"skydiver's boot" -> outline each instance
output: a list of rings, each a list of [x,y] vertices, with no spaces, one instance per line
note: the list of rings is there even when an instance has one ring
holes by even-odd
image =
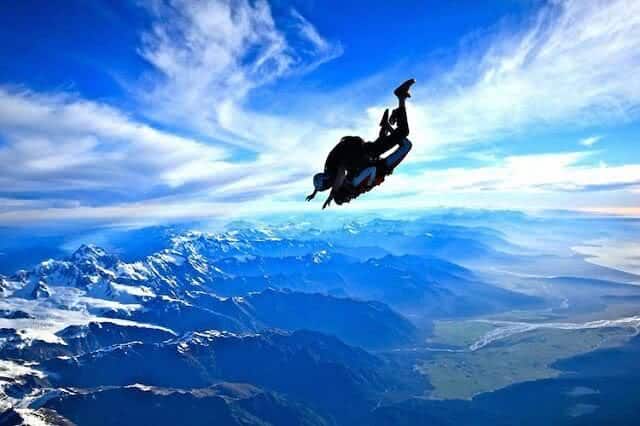
[[[413,84],[415,84],[416,80],[412,78],[413,79],[409,79],[404,82],[394,90],[394,95],[400,99],[401,100],[412,97],[410,96],[409,90]]]

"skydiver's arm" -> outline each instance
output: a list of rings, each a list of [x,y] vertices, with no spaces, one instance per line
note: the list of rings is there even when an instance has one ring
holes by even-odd
[[[331,193],[324,203],[322,207],[322,209],[324,209],[329,206],[331,202],[333,199],[333,193]]]
[[[306,201],[310,201],[314,198],[318,191],[316,188],[313,192],[314,193],[309,194],[306,198]]]

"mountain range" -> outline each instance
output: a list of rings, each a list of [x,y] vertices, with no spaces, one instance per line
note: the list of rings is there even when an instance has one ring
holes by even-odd
[[[539,294],[518,291],[472,270],[475,263],[507,264],[540,254],[511,242],[503,233],[483,226],[444,225],[421,219],[411,221],[374,219],[321,230],[303,222],[256,226],[238,222],[219,232],[149,230],[151,244],[132,243],[133,251],[126,251],[127,240],[118,236],[119,247],[104,248],[84,243],[72,252],[0,278],[0,409],[4,409],[0,424],[30,424],[36,421],[55,425],[178,424],[187,417],[190,424],[269,425],[331,425],[364,424],[403,424],[397,416],[415,419],[423,415],[424,405],[411,398],[427,393],[430,385],[426,376],[417,373],[410,354],[433,336],[435,322],[505,313],[517,310],[544,308],[550,302]],[[445,404],[442,412],[430,405],[432,424],[445,418],[452,406]],[[466,409],[490,423],[494,415],[467,404]],[[144,231],[136,230],[132,235],[144,241]],[[573,282],[570,276],[557,282]]]

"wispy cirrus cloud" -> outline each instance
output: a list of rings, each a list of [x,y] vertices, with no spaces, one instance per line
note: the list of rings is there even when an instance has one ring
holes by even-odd
[[[311,71],[321,64],[342,54],[342,47],[323,38],[314,26],[297,11],[292,10],[288,18],[294,31],[285,32],[277,26],[268,3],[264,0],[250,2],[246,0],[230,1],[225,0],[203,1],[172,0],[149,3],[154,19],[150,32],[144,32],[139,52],[153,68],[138,94],[144,102],[145,112],[154,118],[195,130],[225,143],[259,152],[280,146],[284,132],[269,132],[274,128],[299,126],[286,118],[246,108],[245,101],[251,91],[287,76]]]
[[[5,208],[22,210],[33,207],[37,200],[39,208],[49,205],[56,208],[77,208],[81,206],[99,206],[129,202],[165,201],[176,202],[206,198],[213,202],[222,198],[232,203],[234,196],[246,200],[241,194],[250,190],[253,197],[275,191],[293,179],[299,179],[299,169],[292,167],[284,173],[273,166],[270,159],[242,162],[230,162],[228,150],[200,140],[184,137],[155,128],[132,118],[115,108],[64,94],[40,94],[25,90],[0,86],[0,163],[4,167],[0,178],[0,200]]]
[[[561,132],[600,126],[611,126],[636,120],[640,111],[640,80],[628,77],[640,73],[640,3],[624,0],[583,2],[567,0],[550,2],[526,22],[515,27],[507,23],[472,38],[457,50],[455,65],[418,84],[409,109],[414,150],[407,161],[417,163],[405,174],[401,169],[380,191],[381,196],[402,194],[402,204],[415,206],[439,204],[525,208],[592,208],[600,203],[614,213],[616,204],[625,211],[636,211],[640,164],[630,156],[624,165],[608,165],[596,159],[600,153],[588,152],[505,155],[493,150],[490,155],[475,156],[483,144],[507,143],[513,135],[525,144],[527,132],[547,129]],[[449,155],[473,157],[486,165],[428,170],[430,160]],[[602,139],[596,135],[579,141],[582,146],[591,147]]]
[[[341,53],[341,47],[324,40],[310,22],[293,10],[290,18],[306,51],[295,50],[275,24],[267,2],[230,1],[207,1],[146,2],[154,18],[151,29],[143,34],[139,53],[153,65],[153,73],[146,75],[138,92],[148,104],[150,113],[175,128],[194,130],[199,137],[186,137],[139,120],[116,107],[63,92],[40,93],[20,87],[0,86],[0,162],[4,168],[0,180],[3,221],[17,221],[40,217],[77,219],[82,214],[99,218],[128,214],[162,217],[187,214],[190,205],[195,216],[199,206],[211,214],[221,214],[227,207],[275,193],[302,176],[303,166],[282,168],[282,157],[270,155],[261,145],[274,142],[263,138],[270,133],[275,136],[287,125],[303,136],[300,123],[247,110],[241,104],[250,91],[290,73],[306,72]],[[232,161],[235,145],[267,153],[250,161]],[[280,150],[287,144],[286,136],[278,139]],[[156,215],[150,212],[165,205],[164,213]],[[218,136],[231,143],[221,145]]]
[[[560,126],[579,128],[602,123],[610,124],[638,117],[640,101],[640,79],[630,77],[640,73],[640,3],[628,0],[594,1],[565,0],[551,2],[527,22],[517,28],[507,25],[461,46],[454,66],[416,89],[417,99],[413,113],[415,134],[425,141],[423,147],[416,146],[423,154],[440,149],[443,145],[481,143],[524,132],[532,128]]]

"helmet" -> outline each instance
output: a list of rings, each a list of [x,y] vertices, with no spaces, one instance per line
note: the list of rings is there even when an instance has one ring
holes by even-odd
[[[319,173],[313,176],[313,183],[316,190],[319,191],[323,191],[329,188],[330,185],[328,176],[324,173]]]

